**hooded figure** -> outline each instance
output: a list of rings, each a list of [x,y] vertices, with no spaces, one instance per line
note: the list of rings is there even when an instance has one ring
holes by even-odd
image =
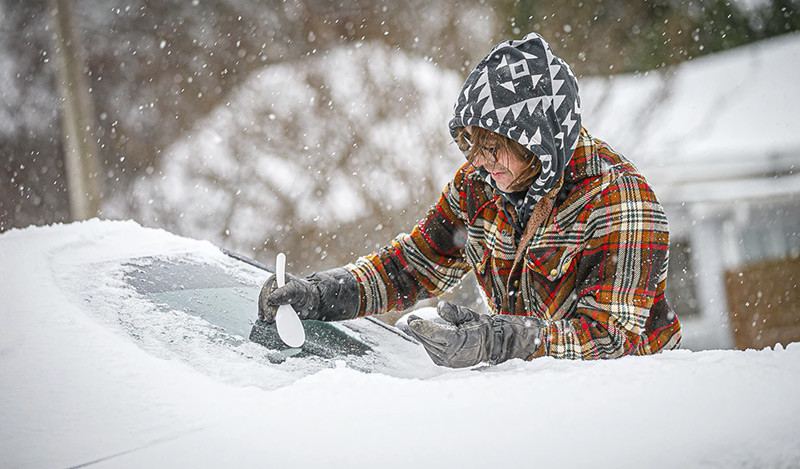
[[[557,185],[577,145],[581,127],[580,106],[577,81],[569,66],[561,59],[553,55],[548,44],[537,33],[530,33],[521,40],[508,40],[497,45],[477,65],[468,77],[460,93],[449,127],[453,137],[457,138],[458,129],[470,126],[481,127],[516,141],[536,155],[541,163],[541,171],[526,193],[523,204],[518,208],[521,220],[526,222],[534,205]],[[485,169],[479,168],[480,174],[492,183]]]
[[[459,93],[449,130],[468,160],[444,189],[437,203],[409,234],[401,234],[386,247],[343,267],[313,274],[303,279],[291,278],[284,287],[277,289],[273,278],[265,284],[259,302],[260,320],[272,323],[279,304],[292,304],[302,319],[339,320],[412,307],[418,300],[446,293],[472,270],[486,298],[489,316],[444,301],[438,304],[439,321],[428,321],[412,315],[408,318],[409,332],[416,337],[436,364],[452,367],[468,367],[482,362],[496,364],[512,358],[530,359],[545,355],[560,358],[592,359],[656,353],[680,345],[680,325],[665,298],[669,235],[666,217],[651,188],[630,162],[582,128],[577,82],[571,70],[538,34],[532,33],[520,40],[504,41],[493,48],[473,69]]]

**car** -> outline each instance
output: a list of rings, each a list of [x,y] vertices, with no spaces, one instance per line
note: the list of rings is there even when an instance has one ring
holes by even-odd
[[[170,240],[168,249],[140,249],[128,243],[127,252],[113,248],[113,237],[106,237],[111,246],[93,246],[90,254],[84,245],[60,250],[59,257],[69,260],[66,264],[54,259],[53,269],[61,287],[90,315],[154,355],[170,359],[180,359],[200,372],[236,382],[242,379],[264,389],[273,389],[326,368],[343,365],[364,372],[377,372],[406,377],[410,368],[431,368],[430,361],[417,341],[405,332],[373,317],[366,317],[342,322],[303,321],[307,341],[299,348],[291,348],[282,342],[274,325],[258,321],[258,299],[262,284],[274,274],[273,269],[246,256],[202,242],[176,237],[156,230],[157,235]],[[134,229],[140,232],[139,240],[148,240],[148,229]],[[276,377],[270,378],[270,368],[280,370]]]
[[[273,275],[270,268],[207,243],[125,221],[90,221],[13,230],[0,235],[0,467],[435,467],[506,465],[613,467],[647,464],[656,467],[796,467],[800,461],[798,439],[800,343],[758,351],[670,351],[650,357],[628,357],[607,361],[511,360],[498,365],[455,370],[435,366],[420,345],[401,330],[369,317],[334,323],[304,321],[308,340],[301,349],[288,348],[275,335],[274,327],[257,325],[257,299],[263,282]]]

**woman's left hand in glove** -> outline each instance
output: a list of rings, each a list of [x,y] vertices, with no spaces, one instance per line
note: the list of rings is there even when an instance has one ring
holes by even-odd
[[[469,367],[484,362],[495,364],[503,362],[511,358],[529,359],[541,344],[541,328],[537,319],[521,316],[498,315],[491,317],[477,313],[467,308],[440,301],[436,313],[449,324],[442,325],[411,315],[408,319],[408,324],[414,336],[420,341],[435,364],[453,368]]]

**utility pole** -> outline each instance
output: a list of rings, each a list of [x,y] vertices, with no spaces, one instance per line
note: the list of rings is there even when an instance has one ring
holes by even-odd
[[[61,115],[63,148],[70,209],[72,220],[83,220],[98,216],[102,186],[98,160],[98,150],[93,132],[96,128],[96,120],[88,82],[85,55],[76,26],[72,0],[50,0],[55,36],[55,54],[57,58],[58,82],[62,99]]]

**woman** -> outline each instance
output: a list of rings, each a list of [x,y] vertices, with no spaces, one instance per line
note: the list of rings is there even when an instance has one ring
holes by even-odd
[[[421,299],[440,295],[452,288],[469,270],[473,270],[485,295],[491,315],[482,315],[461,306],[441,302],[436,310],[449,326],[410,316],[408,325],[436,364],[461,368],[483,362],[499,363],[512,358],[532,359],[541,356],[577,359],[593,359],[649,354],[680,345],[680,324],[665,299],[669,241],[667,219],[651,188],[630,162],[582,128],[577,82],[568,65],[552,54],[549,45],[535,32],[520,40],[500,42],[472,71],[461,90],[450,125],[451,133],[468,160],[445,188],[437,203],[409,234],[399,235],[390,245],[341,268],[315,273],[303,280],[294,278],[278,290],[268,281],[260,303],[261,319],[272,323],[277,305],[291,303],[303,319],[338,320],[408,308]]]

